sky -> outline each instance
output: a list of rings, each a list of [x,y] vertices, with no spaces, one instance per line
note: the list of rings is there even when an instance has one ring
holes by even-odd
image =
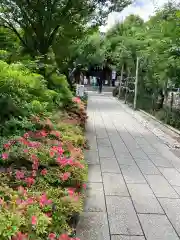
[[[161,8],[164,4],[168,2],[170,0],[134,0],[134,3],[125,8],[121,13],[113,12],[109,14],[106,26],[103,26],[99,29],[104,32],[108,30],[110,28],[116,23],[125,19],[128,15],[133,14],[139,15],[140,17],[146,21],[150,18],[149,17],[153,15],[156,9]],[[180,0],[175,0],[175,2],[179,2]]]

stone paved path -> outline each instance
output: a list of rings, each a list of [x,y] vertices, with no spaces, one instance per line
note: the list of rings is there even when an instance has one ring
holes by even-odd
[[[180,236],[180,159],[173,154],[166,145],[161,142],[151,131],[146,128],[122,107],[122,104],[112,97],[103,95],[91,94],[89,98],[88,112],[89,118],[87,126],[87,135],[91,148],[86,152],[86,156],[89,166],[89,178],[85,208],[78,226],[78,235],[81,240],[178,240]]]

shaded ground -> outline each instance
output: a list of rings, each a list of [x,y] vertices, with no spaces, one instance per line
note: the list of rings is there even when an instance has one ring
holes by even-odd
[[[124,106],[115,99],[107,95],[99,95],[91,92],[89,95],[87,134],[91,148],[86,152],[87,160],[89,164],[89,179],[86,204],[78,228],[78,234],[81,240],[167,240],[174,240],[179,239],[180,233],[180,159],[171,152],[169,148],[154,134],[125,109]]]

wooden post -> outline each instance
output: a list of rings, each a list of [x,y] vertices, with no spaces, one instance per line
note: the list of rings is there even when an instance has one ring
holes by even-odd
[[[125,85],[126,90],[125,88],[125,102],[124,102],[126,105],[127,101],[127,95],[128,83],[129,77],[127,77]]]
[[[123,78],[124,67],[124,63],[122,66],[121,73],[121,77],[119,83],[119,90],[118,97],[120,100],[121,90],[121,86]]]
[[[173,110],[174,97],[174,93],[172,92],[171,91],[171,95],[170,108],[171,113]]]
[[[127,99],[128,91],[129,88],[128,87],[130,76],[130,70],[128,67],[127,71],[128,69],[128,78],[127,76],[126,80],[127,78],[125,86],[126,87],[125,96],[125,105],[127,103]]]
[[[138,87],[138,78],[139,64],[139,57],[137,57],[136,70],[136,74],[135,87],[134,102],[134,110],[136,110],[137,106],[137,101]]]

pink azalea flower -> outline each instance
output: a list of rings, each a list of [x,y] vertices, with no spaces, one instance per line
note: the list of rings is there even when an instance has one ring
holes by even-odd
[[[24,234],[20,232],[19,232],[15,235],[17,236],[13,236],[12,239],[13,240],[27,240],[27,234]]]
[[[43,169],[41,172],[41,175],[44,176],[47,174],[47,169]]]
[[[48,135],[46,131],[45,130],[41,130],[40,133],[40,134],[42,137],[46,137]]]
[[[71,175],[71,173],[70,172],[66,172],[60,176],[61,180],[64,181],[68,180],[68,179]]]
[[[29,145],[29,143],[25,138],[21,137],[19,140],[21,143],[27,146]]]
[[[31,219],[31,223],[32,225],[36,225],[37,223],[37,217],[36,216],[32,216]]]
[[[3,160],[7,160],[9,156],[8,153],[2,153],[2,158]]]
[[[84,169],[84,165],[82,164],[78,161],[77,160],[74,164],[74,166],[80,168],[80,169]]]
[[[70,240],[69,236],[66,234],[61,234],[59,238],[57,239],[60,240]]]
[[[79,196],[74,196],[74,201],[78,202],[77,201],[79,200]]]
[[[86,189],[87,188],[86,184],[82,184],[83,189]]]
[[[67,191],[69,195],[69,196],[73,196],[75,192],[75,188],[68,188]]]
[[[22,150],[25,152],[23,153],[28,153],[30,151],[27,149]]]
[[[57,164],[61,165],[62,158],[60,157],[59,156],[56,160]]]
[[[3,145],[4,149],[9,149],[11,145],[12,144],[8,143]]]
[[[72,166],[74,163],[73,159],[69,158],[71,159],[68,159],[68,164]]]
[[[32,137],[34,134],[31,130],[30,132],[29,130],[28,135]]]
[[[41,207],[45,207],[44,206],[52,204],[52,200],[49,200],[46,195],[47,194],[44,194],[40,197],[39,202]]]
[[[56,161],[57,163],[63,167],[69,165],[73,166],[74,163],[72,159],[69,159],[58,157]]]
[[[27,191],[23,188],[25,187],[19,186],[18,189],[19,194],[24,195],[22,196],[26,195]]]
[[[59,146],[60,147],[57,147],[58,154],[62,155],[64,152],[63,148]]]
[[[17,170],[16,173],[16,179],[19,180],[24,179],[24,172],[19,170]]]
[[[55,152],[52,150],[50,150],[49,154],[52,159],[55,155]]]
[[[68,165],[67,164],[67,159],[59,157],[58,157],[56,161],[59,165],[64,166]]]
[[[29,198],[26,200],[26,204],[30,205],[34,203],[34,199],[33,198]]]
[[[52,213],[50,212],[44,214],[46,215],[46,216],[50,218],[51,216],[52,218]]]
[[[34,154],[32,154],[31,157],[32,160],[38,162],[39,161],[38,157]]]
[[[80,103],[81,101],[82,100],[78,97],[75,97],[71,100],[76,103]]]
[[[36,177],[37,175],[37,174],[36,170],[33,170],[32,173],[32,177]]]
[[[21,199],[17,199],[16,202],[16,204],[20,205],[21,203],[22,205],[22,200]]]
[[[23,137],[27,139],[28,137],[29,139],[29,133],[25,133]]]
[[[37,172],[39,165],[39,163],[35,161],[34,162],[32,166],[33,170],[36,170]]]
[[[64,152],[63,148],[60,146],[53,146],[50,151],[54,152],[55,153],[56,152],[60,155],[62,155]]]
[[[60,164],[63,168],[64,167],[68,165],[68,159],[64,159],[66,158],[62,159],[61,158]]]
[[[24,179],[26,180],[25,181],[28,187],[29,187],[35,183],[35,180],[33,178],[29,177]]]
[[[51,232],[48,236],[48,237],[50,240],[54,240],[56,238],[56,234],[52,233]]]
[[[37,142],[29,142],[28,146],[32,148],[39,148],[41,145],[41,143]]]

